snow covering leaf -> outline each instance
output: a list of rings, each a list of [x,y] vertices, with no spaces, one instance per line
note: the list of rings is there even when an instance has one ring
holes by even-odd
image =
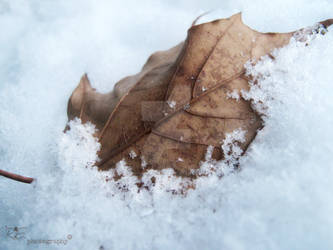
[[[261,117],[252,110],[250,101],[238,96],[234,99],[230,93],[240,93],[249,89],[248,79],[245,74],[244,64],[249,61],[254,63],[263,56],[269,54],[273,49],[285,46],[296,32],[284,33],[260,33],[243,24],[240,13],[228,18],[193,26],[189,29],[187,39],[182,43],[166,51],[157,52],[150,56],[140,73],[125,78],[119,81],[112,92],[105,94],[98,93],[91,86],[87,76],[83,76],[78,86],[74,91],[68,102],[68,116],[69,120],[79,117],[83,122],[93,122],[98,130],[95,135],[99,140],[101,147],[99,154],[101,161],[96,164],[102,170],[107,170],[114,167],[116,163],[124,159],[132,168],[134,175],[141,176],[143,172],[149,169],[156,169],[173,168],[179,176],[193,176],[193,169],[198,169],[201,161],[205,159],[205,155],[208,147],[213,147],[212,158],[218,160],[224,158],[221,145],[227,134],[239,129],[246,130],[245,138],[239,145],[244,152],[262,126]],[[329,26],[333,20],[321,22],[321,26]]]

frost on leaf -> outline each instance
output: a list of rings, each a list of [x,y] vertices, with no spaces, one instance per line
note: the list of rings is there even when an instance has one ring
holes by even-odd
[[[100,170],[114,169],[122,159],[129,165],[134,176],[142,176],[146,171],[172,168],[176,175],[187,177],[195,177],[194,170],[198,170],[200,164],[205,158],[208,147],[212,161],[223,160],[234,162],[247,148],[262,125],[261,117],[251,108],[251,100],[244,99],[243,93],[249,90],[249,78],[246,74],[244,63],[249,62],[255,64],[263,55],[271,56],[272,50],[285,46],[293,36],[303,37],[298,34],[307,34],[308,30],[304,29],[297,32],[283,33],[260,33],[243,24],[240,13],[228,18],[193,26],[189,29],[186,41],[166,51],[160,51],[152,54],[138,74],[126,77],[118,82],[112,92],[105,94],[98,93],[91,86],[87,76],[83,76],[78,86],[74,91],[68,103],[68,117],[70,121],[79,116],[83,123],[92,122],[98,130],[94,133],[101,146],[97,165]],[[228,142],[228,135],[235,132],[243,136],[236,144]],[[319,24],[318,32],[324,32],[333,20],[327,20]],[[135,152],[136,157],[130,152]]]
[[[176,103],[175,101],[167,101],[167,103],[169,106],[169,107],[173,109],[174,107],[175,109]]]
[[[228,92],[227,95],[228,98],[232,98],[236,100],[239,100],[240,99],[240,95],[238,91],[234,89],[232,92]]]
[[[135,151],[131,150],[133,151],[130,151],[129,156],[132,160],[133,159],[137,157],[137,153],[136,155]]]

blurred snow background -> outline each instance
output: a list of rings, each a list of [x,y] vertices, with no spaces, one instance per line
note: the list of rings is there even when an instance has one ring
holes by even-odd
[[[258,78],[261,89],[254,88],[250,94],[255,101],[265,101],[265,128],[258,135],[247,154],[241,161],[242,171],[236,174],[231,173],[220,180],[214,176],[198,180],[196,190],[189,192],[186,198],[162,191],[180,184],[178,180],[169,181],[170,171],[159,176],[161,184],[172,187],[158,187],[151,192],[136,192],[133,183],[135,179],[121,163],[118,170],[128,174],[124,182],[131,190],[126,193],[117,192],[116,183],[103,181],[109,173],[98,173],[95,169],[80,167],[94,160],[99,146],[91,135],[93,125],[82,126],[77,120],[71,124],[72,130],[67,134],[61,133],[67,120],[66,111],[67,100],[84,71],[88,73],[93,85],[100,91],[109,91],[120,77],[138,72],[151,52],[168,48],[185,39],[187,29],[196,17],[206,11],[214,11],[200,21],[226,17],[239,11],[243,11],[243,20],[249,26],[260,31],[287,32],[333,17],[333,2],[300,0],[267,2],[262,0],[246,1],[151,1],[102,1],[0,0],[0,168],[39,179],[34,185],[21,184],[4,178],[0,178],[0,249],[253,249],[333,249],[333,169],[332,92],[333,28],[324,36],[319,36],[308,46],[295,42],[275,53],[276,61],[265,59],[254,68],[248,67],[249,73]],[[67,240],[65,245],[61,243],[36,243],[12,239],[6,235],[6,226],[26,227],[26,238],[38,240]]]

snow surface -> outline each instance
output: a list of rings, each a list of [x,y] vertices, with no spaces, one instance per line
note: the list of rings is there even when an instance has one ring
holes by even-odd
[[[172,194],[172,190],[191,183],[173,177],[172,170],[165,170],[162,174],[151,171],[145,177],[145,183],[151,186],[151,177],[155,176],[156,184],[152,190],[138,192],[130,169],[121,161],[113,172],[99,172],[90,165],[95,160],[99,145],[92,135],[94,128],[92,124],[82,125],[78,119],[70,124],[71,128],[66,134],[62,132],[67,120],[66,107],[68,98],[84,72],[88,73],[94,86],[101,91],[109,91],[119,78],[138,71],[151,52],[171,47],[185,38],[187,29],[195,17],[208,10],[215,10],[201,20],[206,21],[243,11],[243,22],[260,31],[288,32],[332,17],[333,2],[300,0],[267,2],[262,0],[246,1],[126,1],[47,1],[1,0],[0,5],[0,169],[38,178],[36,183],[29,185],[0,178],[0,249],[238,249],[333,249],[333,168],[332,92],[333,28],[324,36],[319,35],[307,45],[294,41],[285,48],[274,52],[275,62],[267,57],[254,67],[248,64],[248,72],[258,80],[249,93],[241,93],[244,97],[254,99],[257,110],[264,114],[265,127],[258,135],[245,156],[241,158],[241,171],[235,172],[224,162],[216,163],[211,160],[208,153],[202,169],[219,168],[221,175],[212,174],[198,179],[195,190],[190,190],[186,196]],[[7,227],[25,227],[25,239],[18,240],[7,237]],[[225,150],[238,146],[231,141],[243,139],[240,130],[224,143]],[[118,183],[110,180],[115,171],[125,176]],[[119,190],[128,188],[128,193]]]

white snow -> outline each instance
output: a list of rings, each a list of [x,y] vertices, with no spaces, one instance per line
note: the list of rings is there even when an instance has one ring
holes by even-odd
[[[237,100],[237,102],[240,98],[240,94],[239,91],[234,89],[233,91],[227,93],[227,98],[231,98]]]
[[[332,86],[333,28],[324,36],[318,35],[307,45],[294,41],[287,47],[274,52],[275,62],[266,57],[254,67],[248,65],[248,72],[258,80],[249,93],[240,93],[245,97],[254,99],[257,111],[264,114],[265,128],[260,132],[246,154],[240,158],[240,171],[233,169],[231,163],[240,155],[240,150],[227,161],[217,163],[208,158],[201,167],[220,169],[218,173],[200,177],[195,182],[195,189],[190,189],[187,195],[172,195],[193,184],[188,180],[173,177],[173,170],[149,171],[143,176],[143,185],[150,188],[138,190],[137,179],[122,160],[114,171],[100,172],[90,164],[97,159],[96,151],[101,147],[92,135],[95,130],[92,124],[82,125],[79,120],[71,122],[71,128],[66,134],[62,132],[67,121],[66,108],[68,98],[84,72],[88,73],[94,87],[104,92],[111,90],[114,82],[126,75],[138,72],[150,53],[156,50],[167,49],[185,38],[186,31],[195,17],[208,10],[217,10],[202,18],[201,22],[228,16],[242,10],[244,22],[258,31],[288,32],[332,17],[333,1],[284,0],[267,3],[263,0],[245,1],[241,0],[225,1],[119,1],[43,1],[3,0],[0,4],[0,169],[38,178],[34,186],[0,178],[0,249],[89,249],[156,249],[302,249],[333,249],[333,198],[333,145]],[[25,240],[14,240],[6,235],[6,226],[26,227]],[[244,138],[240,129],[224,141],[224,150],[237,149],[237,140]],[[123,175],[118,181],[111,180],[114,175]]]
[[[96,152],[100,150],[100,145],[97,140],[98,139],[92,135],[96,132],[94,125],[90,123],[82,124],[80,119],[77,118],[69,122],[69,130],[61,135],[59,146],[59,155],[62,159],[59,159],[60,165],[64,169],[72,171],[73,169],[81,171],[82,166],[89,168],[94,166],[95,162],[99,162],[99,159]]]
[[[176,103],[175,101],[167,101],[168,106],[173,109],[174,107],[175,109]]]
[[[133,150],[131,150],[129,154],[129,155],[131,159],[135,159],[137,156],[136,152]]]

